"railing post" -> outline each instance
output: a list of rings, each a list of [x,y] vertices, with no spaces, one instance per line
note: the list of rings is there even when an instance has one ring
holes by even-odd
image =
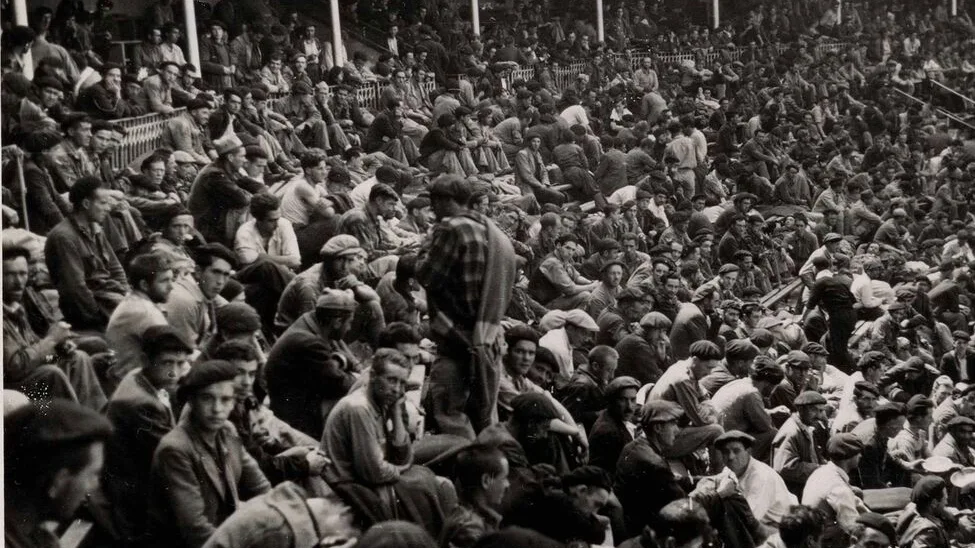
[[[28,15],[26,0],[13,0],[14,18],[15,24],[19,26],[29,26]],[[23,75],[29,80],[33,79],[34,70],[31,50],[29,48],[24,55],[24,60]]]
[[[480,36],[479,4],[479,0],[471,0],[471,17],[473,34],[476,38]]]
[[[201,67],[196,16],[195,11],[194,0],[183,0],[184,18],[185,22],[189,62],[196,67],[197,71],[202,71]]]
[[[332,38],[333,44],[334,66],[340,67],[344,66],[345,59],[342,53],[342,41],[339,4],[338,0],[330,0],[331,22]]]
[[[603,9],[603,0],[596,0],[597,22],[597,42],[604,42],[605,40],[604,16]]]

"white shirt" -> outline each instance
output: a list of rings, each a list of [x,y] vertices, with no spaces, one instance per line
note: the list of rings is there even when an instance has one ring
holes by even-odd
[[[865,274],[855,274],[850,289],[856,300],[860,304],[865,308],[874,308],[885,307],[896,300],[896,296],[891,286],[887,283],[881,280],[872,280]]]
[[[276,227],[266,246],[262,235],[258,231],[255,218],[242,224],[235,235],[235,250],[241,264],[245,265],[256,262],[260,254],[292,257],[295,261],[300,262],[300,253],[295,233],[291,222],[284,218],[280,218]]]
[[[571,378],[574,372],[574,367],[572,353],[572,349],[565,328],[557,328],[549,331],[539,339],[539,346],[545,347],[553,353],[559,366],[559,372],[560,376],[566,379]]]
[[[861,513],[869,511],[861,499],[857,498],[850,486],[848,474],[830,461],[812,473],[804,486],[801,504],[824,511],[827,515],[827,522],[835,521],[845,532],[852,532]]]
[[[581,124],[589,130],[589,121],[587,113],[582,105],[576,104],[565,109],[560,115],[568,124],[570,126],[577,124]]]
[[[372,189],[378,182],[377,178],[373,176],[354,187],[348,194],[348,196],[352,202],[354,207],[359,209],[364,208],[368,201],[369,195]]]
[[[769,465],[752,458],[742,475],[737,477],[738,484],[756,519],[763,524],[777,527],[782,518],[788,513],[789,507],[798,503],[797,498],[789,492],[781,476],[772,469]],[[724,468],[727,473],[735,475],[730,469]]]

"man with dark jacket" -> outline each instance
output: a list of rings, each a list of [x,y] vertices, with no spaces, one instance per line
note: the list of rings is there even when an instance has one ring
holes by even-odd
[[[603,392],[605,408],[599,413],[595,422],[589,432],[590,448],[590,463],[602,468],[611,474],[615,473],[618,460],[623,448],[634,439],[633,434],[627,424],[632,422],[637,410],[636,395],[641,385],[634,377],[622,376],[614,379],[607,384]]]
[[[388,102],[385,109],[377,115],[369,129],[363,143],[365,150],[370,153],[380,151],[397,161],[405,164],[414,165],[419,155],[419,151],[415,143],[403,133],[403,124],[402,120],[403,112],[402,102],[398,99],[393,99]]]
[[[170,397],[176,388],[182,366],[192,349],[169,325],[150,326],[142,336],[142,345],[147,357],[147,366],[133,370],[124,377],[108,403],[106,414],[116,430],[107,445],[103,481],[106,494],[112,503],[114,524],[117,532],[126,544],[142,542],[146,533],[148,479],[153,456],[161,439],[177,425]]]
[[[233,248],[233,240],[240,223],[240,218],[229,214],[241,210],[249,205],[251,195],[265,189],[263,184],[240,175],[240,168],[245,164],[246,153],[241,141],[233,134],[214,141],[218,159],[201,170],[194,181],[187,202],[187,206],[197,222],[196,228],[208,242],[218,242]]]

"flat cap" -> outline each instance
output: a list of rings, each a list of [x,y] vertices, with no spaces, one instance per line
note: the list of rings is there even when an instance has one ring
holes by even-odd
[[[889,520],[882,515],[874,512],[866,512],[859,515],[856,522],[863,525],[867,528],[878,531],[888,538],[890,545],[896,544],[897,539],[897,535],[894,527]]]
[[[639,323],[641,327],[661,329],[670,329],[672,326],[672,321],[663,314],[659,312],[654,311],[648,313],[642,317]]]
[[[617,297],[617,303],[631,301],[641,301],[646,299],[646,294],[640,289],[636,287],[629,287],[622,290]]]
[[[823,243],[829,243],[841,241],[843,239],[841,235],[836,233],[827,233],[823,240]]]
[[[729,341],[725,345],[725,355],[728,360],[752,360],[757,357],[760,351],[749,339],[734,339]]]
[[[753,437],[748,434],[738,430],[731,430],[724,433],[714,441],[715,446],[719,447],[726,443],[737,441],[742,443],[746,447],[750,447],[754,444],[755,440]]]
[[[209,360],[194,364],[189,371],[179,382],[178,394],[180,398],[184,400],[198,390],[214,384],[222,382],[233,381],[237,375],[237,368],[231,362],[223,360]]]
[[[615,378],[607,384],[603,391],[606,399],[609,400],[615,399],[621,392],[627,389],[634,389],[639,390],[642,385],[638,380],[630,376],[622,376]]]
[[[718,347],[718,345],[708,340],[699,340],[692,343],[688,349],[690,356],[695,357],[701,360],[719,360],[724,357],[722,349]]]
[[[868,351],[861,356],[857,364],[857,368],[860,370],[876,367],[883,364],[887,359],[885,355],[878,351]]]
[[[785,361],[788,366],[799,368],[811,368],[811,359],[806,353],[799,350],[791,350],[785,357]]]
[[[897,417],[905,417],[905,410],[903,404],[892,402],[888,402],[878,405],[874,410],[874,416],[878,424],[883,424]]]
[[[794,405],[798,406],[811,405],[822,405],[827,403],[825,398],[820,393],[815,391],[808,390],[803,392],[795,398]]]
[[[595,245],[595,251],[601,252],[620,249],[620,244],[617,240],[610,238],[604,238],[598,240]]]
[[[975,421],[965,416],[957,416],[950,420],[947,424],[947,428],[951,429],[958,427],[968,427],[975,428]]]
[[[682,416],[684,412],[682,408],[676,403],[665,400],[650,400],[643,406],[641,417],[641,425],[646,425],[659,422],[667,422],[676,420]]]
[[[857,381],[854,386],[855,392],[862,393],[866,392],[872,394],[878,398],[880,396],[880,392],[876,386],[872,383],[865,381]]]
[[[753,379],[767,381],[774,384],[781,382],[784,378],[784,373],[781,367],[769,356],[764,355],[756,357],[752,367],[752,371],[750,375]]]
[[[864,448],[863,442],[855,435],[851,433],[839,433],[831,436],[827,445],[827,453],[831,459],[838,460],[851,458],[861,453]]]
[[[930,399],[923,395],[918,394],[911,397],[906,404],[905,409],[908,416],[923,414],[934,407],[933,403]]]
[[[808,342],[802,346],[801,351],[810,356],[815,355],[819,355],[826,356],[830,353],[820,344],[816,342]]]
[[[192,352],[192,347],[173,327],[168,324],[150,326],[142,332],[141,339],[141,345],[144,352],[149,355],[155,355],[163,351]]]
[[[232,152],[233,152],[239,149],[243,146],[243,142],[234,134],[233,133],[213,141],[214,146],[219,157]]]
[[[320,252],[321,257],[325,259],[341,257],[347,255],[361,253],[365,253],[358,240],[353,236],[345,234],[334,236],[328,240],[322,248]]]
[[[728,263],[723,265],[719,269],[718,274],[721,275],[728,274],[726,273],[740,272],[740,268],[736,265]]]
[[[911,285],[904,285],[906,286],[898,287],[895,291],[895,297],[898,299],[906,299],[911,298],[916,296],[917,292],[916,288]]]
[[[356,302],[350,290],[332,290],[330,289],[323,292],[318,298],[315,306],[316,310],[326,310],[338,312],[344,312],[353,313],[356,307]]]
[[[566,312],[565,323],[573,325],[590,331],[597,332],[599,331],[599,327],[590,315],[582,310],[578,309],[574,309]]]
[[[75,402],[62,399],[55,399],[40,405],[32,403],[14,410],[4,417],[4,453],[9,469],[11,460],[32,458],[40,453],[50,453],[65,445],[108,440],[112,433],[112,425],[104,416]]]
[[[960,330],[952,331],[952,335],[955,340],[961,340],[967,342],[971,340],[971,335],[964,331]]]
[[[751,335],[749,338],[755,345],[761,348],[766,348],[771,346],[774,342],[774,335],[766,329],[761,328],[753,330]]]
[[[519,394],[511,401],[512,413],[513,418],[523,424],[548,421],[558,418],[558,414],[556,410],[545,394],[533,392]]]
[[[729,299],[721,302],[719,308],[722,310],[736,310],[740,311],[742,306],[741,302],[737,300]]]
[[[906,304],[902,302],[896,301],[895,301],[888,306],[888,311],[895,311],[902,310],[906,309]]]

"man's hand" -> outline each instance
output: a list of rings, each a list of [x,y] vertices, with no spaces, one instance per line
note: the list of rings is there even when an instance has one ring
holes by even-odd
[[[311,476],[320,476],[326,467],[331,464],[330,460],[321,450],[317,449],[309,452],[306,456],[306,460],[308,468],[308,474]]]
[[[71,331],[71,325],[63,321],[59,321],[52,324],[45,337],[56,344],[68,339],[74,334]]]

